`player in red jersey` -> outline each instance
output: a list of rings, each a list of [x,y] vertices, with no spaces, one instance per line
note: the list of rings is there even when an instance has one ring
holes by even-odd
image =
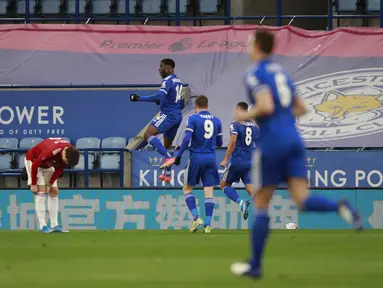
[[[58,191],[57,180],[61,175],[66,166],[74,166],[78,164],[80,154],[78,149],[73,146],[66,140],[62,138],[48,138],[43,141],[32,148],[26,153],[25,160],[25,167],[28,177],[28,186],[30,186],[30,190],[36,195],[35,200],[35,206],[36,212],[39,222],[41,232],[45,233],[58,232],[69,232],[58,225]],[[48,194],[48,209],[50,216],[50,226],[46,225],[45,214],[45,195]]]

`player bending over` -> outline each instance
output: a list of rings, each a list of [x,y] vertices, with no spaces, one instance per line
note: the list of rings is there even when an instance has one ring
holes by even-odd
[[[58,223],[58,196],[59,192],[57,184],[57,180],[63,172],[63,170],[67,165],[74,166],[78,164],[80,152],[66,140],[62,138],[48,138],[43,141],[32,148],[27,152],[24,161],[28,179],[28,186],[30,186],[30,190],[35,194],[35,208],[41,232],[45,233],[58,232],[70,232],[62,228]],[[47,225],[45,215],[46,208],[45,205],[45,195],[48,194],[48,208],[50,219],[50,226]]]
[[[251,201],[242,199],[237,192],[231,185],[235,182],[243,181],[249,196],[252,196],[254,189],[252,184],[250,175],[251,171],[251,157],[255,146],[255,142],[259,132],[257,127],[253,121],[242,121],[244,122],[235,121],[230,124],[230,138],[226,153],[224,158],[220,165],[225,168],[220,186],[228,198],[234,202],[239,203],[245,221],[248,217],[248,213],[250,202]],[[238,102],[236,109],[242,111],[248,111],[248,104],[244,102]]]
[[[172,147],[172,143],[177,133],[178,128],[182,121],[181,104],[182,82],[174,73],[175,63],[172,59],[163,59],[160,64],[159,72],[163,80],[163,81],[159,90],[156,94],[148,96],[139,96],[135,94],[131,94],[130,97],[131,101],[139,101],[160,103],[160,115],[153,120],[147,129],[144,135],[145,142],[141,144],[139,148],[145,147],[148,143],[156,149],[160,154],[166,158],[171,158],[173,153],[169,151]],[[167,182],[171,182],[171,171],[170,167],[165,169],[163,174],[159,176],[160,180]],[[161,142],[156,136],[163,133],[164,145]]]
[[[219,176],[215,152],[216,146],[222,146],[222,127],[220,119],[210,114],[208,110],[208,97],[201,95],[196,98],[195,105],[195,109],[196,113],[188,118],[185,134],[179,150],[175,152],[175,157],[166,159],[161,168],[169,167],[174,164],[179,165],[181,157],[184,151],[188,146],[191,139],[190,155],[190,159],[185,169],[185,182],[183,189],[186,203],[193,217],[194,221],[190,231],[193,232],[197,231],[198,227],[204,225],[203,221],[200,217],[196,205],[196,201],[192,191],[194,186],[198,185],[201,179],[204,188],[205,202],[205,222],[204,233],[211,233],[211,223],[214,207],[213,190],[219,183]]]
[[[256,150],[253,154],[253,182],[256,190],[255,199],[255,218],[252,229],[252,252],[250,262],[232,264],[231,271],[237,275],[246,275],[257,279],[262,276],[262,262],[263,254],[269,232],[269,222],[268,209],[274,191],[279,183],[286,182],[292,197],[298,208],[302,211],[323,212],[321,213],[338,212],[346,222],[352,223],[355,229],[362,229],[361,219],[355,210],[345,201],[335,202],[321,195],[310,195],[308,191],[308,184],[304,160],[305,156],[305,147],[298,131],[295,126],[295,118],[305,114],[307,109],[302,99],[295,95],[295,89],[292,81],[280,65],[270,61],[274,44],[274,37],[269,31],[257,30],[253,36],[249,38],[249,52],[251,59],[254,63],[248,70],[246,74],[246,85],[250,100],[254,105],[250,111],[236,111],[236,120],[241,121],[252,120],[256,119],[260,132]]]

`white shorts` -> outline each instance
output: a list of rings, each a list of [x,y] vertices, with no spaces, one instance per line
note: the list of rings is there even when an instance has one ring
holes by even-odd
[[[51,184],[49,182],[55,170],[54,167],[46,168],[42,168],[38,167],[37,176],[37,185],[40,186],[47,186]],[[32,180],[31,175],[32,161],[28,160],[27,161],[25,157],[24,160],[26,170],[28,177],[28,186],[32,186],[31,185]],[[57,187],[57,179],[51,186],[53,187]]]

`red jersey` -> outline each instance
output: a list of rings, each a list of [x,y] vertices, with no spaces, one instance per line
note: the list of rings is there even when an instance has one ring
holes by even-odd
[[[36,185],[37,181],[37,173],[38,167],[47,168],[54,167],[55,171],[52,176],[50,180],[51,185],[57,180],[62,173],[67,164],[62,160],[62,152],[65,147],[71,147],[72,145],[66,140],[62,138],[48,138],[38,144],[29,150],[26,154],[26,160],[32,161],[31,176],[31,185]]]

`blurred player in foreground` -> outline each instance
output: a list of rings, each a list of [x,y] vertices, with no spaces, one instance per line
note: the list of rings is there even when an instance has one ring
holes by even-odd
[[[147,129],[144,135],[145,140],[138,149],[145,147],[148,143],[154,147],[160,154],[166,158],[172,158],[172,153],[168,150],[172,148],[172,143],[177,133],[178,128],[182,121],[181,103],[182,81],[174,74],[175,62],[171,59],[163,59],[160,64],[159,72],[163,80],[163,81],[159,90],[156,94],[148,96],[139,96],[135,94],[131,94],[130,97],[131,101],[155,102],[160,104],[160,115],[153,120]],[[170,182],[171,180],[171,172],[170,168],[165,169],[163,174],[159,177],[161,181]],[[164,145],[161,142],[156,136],[163,133]]]
[[[219,183],[219,176],[215,152],[216,146],[222,146],[222,127],[220,119],[210,114],[208,110],[208,97],[201,95],[196,98],[195,103],[195,109],[196,113],[188,118],[185,135],[179,150],[175,152],[175,157],[166,159],[161,168],[169,167],[174,164],[179,165],[183,152],[188,146],[191,139],[190,155],[190,159],[185,169],[185,182],[183,189],[186,203],[193,217],[194,221],[190,231],[193,232],[197,231],[198,227],[205,224],[204,231],[206,233],[211,233],[211,223],[214,207],[213,190]],[[201,180],[204,188],[205,202],[205,223],[200,217],[196,205],[196,200],[192,192],[194,187],[200,183]]]
[[[250,100],[254,105],[248,112],[236,110],[236,117],[237,121],[256,120],[260,130],[260,136],[253,157],[253,182],[256,190],[255,199],[255,219],[252,230],[252,253],[250,262],[240,263],[235,263],[230,267],[233,273],[240,276],[244,275],[259,279],[262,275],[262,261],[264,249],[269,232],[269,224],[268,207],[277,185],[283,182],[287,182],[288,188],[298,208],[302,211],[323,212],[321,213],[338,212],[346,222],[352,223],[355,229],[362,229],[361,219],[357,213],[346,201],[336,202],[319,195],[310,195],[308,191],[308,185],[304,160],[305,156],[305,147],[295,126],[295,118],[305,114],[307,110],[306,106],[302,99],[295,95],[295,89],[292,81],[281,66],[271,61],[271,57],[274,44],[274,37],[269,31],[258,30],[249,39],[249,52],[251,59],[254,63],[248,70],[246,74],[246,85]]]
[[[239,203],[245,221],[248,217],[248,212],[251,201],[242,199],[237,192],[231,185],[235,182],[243,181],[249,196],[253,196],[254,190],[253,186],[251,183],[251,161],[252,153],[255,147],[255,142],[259,132],[257,127],[253,121],[242,121],[244,122],[235,121],[230,124],[230,139],[224,159],[220,164],[225,169],[222,177],[220,186],[228,198],[234,202]],[[244,111],[248,111],[248,104],[245,102],[239,102],[236,107],[237,110]]]
[[[57,184],[57,180],[63,172],[63,169],[67,166],[74,166],[78,164],[80,152],[63,138],[48,138],[43,141],[32,148],[26,153],[25,160],[25,167],[28,178],[28,186],[30,186],[30,190],[36,195],[35,200],[35,208],[40,227],[41,232],[45,233],[58,232],[69,232],[58,225],[58,196],[59,192]],[[50,226],[47,225],[45,215],[46,208],[45,205],[45,195],[48,194],[48,208],[50,219]]]

